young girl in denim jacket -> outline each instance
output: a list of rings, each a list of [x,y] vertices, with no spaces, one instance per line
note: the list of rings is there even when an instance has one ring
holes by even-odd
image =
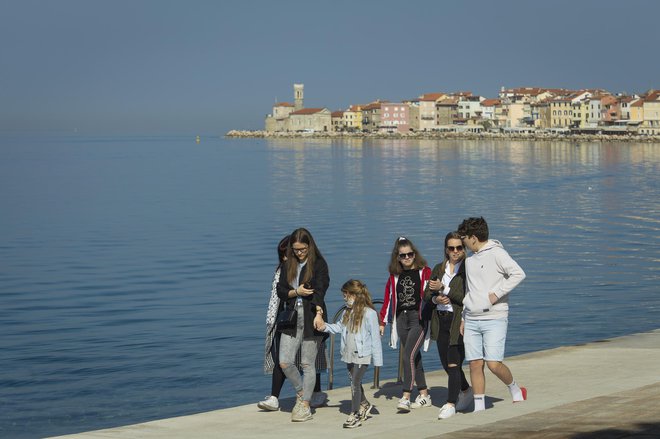
[[[341,335],[341,360],[346,362],[351,382],[352,399],[350,415],[344,424],[344,428],[356,428],[366,419],[373,406],[365,397],[362,385],[362,379],[371,361],[377,367],[382,366],[383,362],[379,325],[379,317],[373,306],[371,296],[365,284],[358,280],[349,280],[341,288],[345,302],[345,310],[339,322],[334,324],[317,321],[317,329],[322,331]]]

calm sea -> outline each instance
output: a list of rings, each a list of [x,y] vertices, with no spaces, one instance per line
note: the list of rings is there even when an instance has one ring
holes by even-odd
[[[203,138],[199,145],[190,137],[4,137],[0,138],[0,437],[33,438],[115,426],[257,402],[270,392],[270,378],[262,373],[265,311],[280,238],[300,225],[310,229],[330,266],[331,282],[327,301],[331,314],[341,306],[340,284],[353,276],[366,282],[375,298],[382,298],[390,249],[397,235],[413,239],[431,265],[441,260],[443,236],[467,216],[484,216],[490,224],[492,237],[500,240],[527,273],[527,279],[513,292],[507,355],[580,343],[658,328],[660,301],[660,144],[508,141],[332,140],[282,140]],[[387,348],[382,378],[396,377],[396,353]],[[440,368],[435,350],[424,356],[427,370]],[[334,384],[347,384],[341,363]],[[288,383],[282,396],[293,394]]]

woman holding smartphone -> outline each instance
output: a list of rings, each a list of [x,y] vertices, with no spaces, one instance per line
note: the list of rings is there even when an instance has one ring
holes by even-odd
[[[297,395],[296,403],[292,411],[291,421],[302,422],[312,419],[310,403],[316,380],[314,363],[319,347],[325,334],[315,329],[314,320],[323,320],[323,315],[327,313],[324,297],[329,284],[328,267],[310,232],[302,227],[291,232],[286,252],[287,259],[284,263],[281,275],[277,285],[277,294],[280,300],[297,311],[297,320],[295,325],[281,330],[279,363],[284,373],[293,385]],[[302,377],[295,363],[296,351],[301,348],[301,364],[303,371]]]
[[[272,374],[270,395],[256,405],[263,411],[279,411],[279,397],[286,377],[279,364],[280,333],[277,329],[276,320],[278,313],[283,310],[283,304],[277,294],[277,285],[281,276],[282,266],[287,259],[286,255],[289,239],[289,234],[278,243],[277,250],[279,262],[274,274],[272,286],[266,318],[266,331],[264,365],[264,373]],[[321,391],[320,378],[321,371],[326,370],[327,366],[325,348],[325,343],[321,342],[316,359],[316,382],[311,401],[311,407],[317,407],[324,404],[327,398],[327,394]],[[300,349],[296,356],[295,366],[300,370]]]
[[[426,324],[423,320],[422,313],[424,305],[423,294],[425,287],[431,276],[431,269],[426,265],[426,261],[411,241],[404,237],[400,237],[395,241],[391,254],[389,269],[389,275],[386,285],[383,305],[380,312],[381,321],[380,328],[381,336],[384,332],[384,326],[390,319],[392,325],[390,346],[395,349],[400,338],[403,361],[403,394],[397,406],[398,411],[409,412],[411,408],[430,407],[432,402],[427,388],[420,350],[424,341]],[[413,384],[417,385],[419,393],[414,403],[410,401]]]
[[[434,307],[431,323],[431,339],[435,340],[442,365],[448,376],[448,389],[447,402],[441,408],[438,415],[438,419],[445,419],[454,415],[456,411],[465,410],[473,398],[472,390],[462,369],[462,364],[465,358],[465,350],[460,332],[461,315],[463,308],[463,299],[465,295],[465,269],[464,262],[466,255],[460,235],[456,232],[451,232],[446,235],[444,242],[444,261],[433,268],[431,279],[425,289],[424,294],[425,301],[433,303]]]

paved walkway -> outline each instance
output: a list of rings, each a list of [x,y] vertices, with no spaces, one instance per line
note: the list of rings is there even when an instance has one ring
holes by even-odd
[[[400,386],[392,382],[384,382],[379,390],[365,388],[368,397],[376,406],[371,417],[360,427],[350,430],[341,428],[350,404],[350,388],[329,390],[329,405],[316,410],[313,420],[301,424],[289,422],[293,399],[284,400],[281,412],[261,412],[253,404],[188,416],[65,436],[60,438],[85,439],[254,438],[290,438],[294,437],[321,438],[399,438],[403,437],[456,439],[461,438],[529,438],[542,439],[569,438],[577,439],[660,438],[660,329],[651,332],[627,336],[579,346],[565,347],[513,357],[506,360],[517,381],[528,388],[528,401],[512,405],[508,389],[487,371],[487,410],[479,413],[460,413],[446,420],[437,420],[437,412],[446,397],[446,373],[436,372],[427,374],[435,407],[415,410],[408,414],[397,414],[395,406],[400,394]]]

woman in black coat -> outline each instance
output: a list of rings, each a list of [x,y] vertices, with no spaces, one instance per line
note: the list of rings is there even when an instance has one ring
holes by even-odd
[[[314,319],[322,319],[327,312],[324,297],[329,284],[328,265],[318,249],[310,232],[303,228],[292,231],[287,248],[287,259],[282,268],[282,272],[277,287],[277,294],[281,301],[286,303],[287,307],[296,309],[297,315],[296,323],[290,327],[281,329],[279,365],[296,390],[297,398],[292,414],[292,422],[302,422],[312,419],[310,403],[316,380],[314,363],[320,344],[325,336],[323,332],[315,331]],[[294,363],[296,353],[300,347],[301,353],[302,378]]]

